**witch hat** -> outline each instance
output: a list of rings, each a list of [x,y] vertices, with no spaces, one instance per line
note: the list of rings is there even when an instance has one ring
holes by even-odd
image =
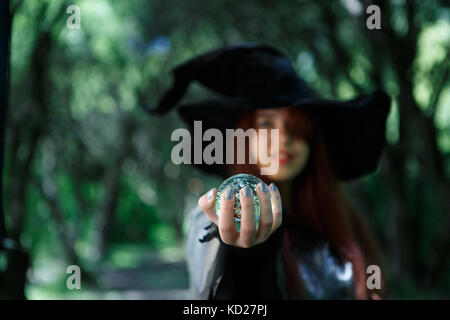
[[[316,97],[302,78],[298,76],[288,58],[278,50],[266,45],[240,44],[220,48],[198,56],[180,65],[173,69],[174,81],[173,85],[161,98],[156,108],[144,108],[151,114],[163,114],[174,108],[184,95],[192,81],[196,81],[219,94],[221,97],[178,106],[178,112],[192,131],[194,121],[202,121],[203,131],[214,127],[225,133],[225,129],[234,127],[244,112],[251,109],[272,108],[291,106],[299,108],[310,116],[320,126],[330,163],[337,177],[342,180],[352,180],[375,170],[386,142],[385,137],[386,120],[390,109],[390,98],[380,90],[346,101],[329,100]],[[203,164],[195,164],[206,172],[226,176],[227,172],[224,164]]]

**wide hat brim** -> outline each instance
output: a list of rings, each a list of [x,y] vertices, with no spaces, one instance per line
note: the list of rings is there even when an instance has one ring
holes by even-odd
[[[337,178],[346,181],[358,178],[368,174],[377,169],[378,163],[386,143],[385,133],[386,121],[390,108],[390,98],[382,91],[377,91],[346,101],[338,101],[316,98],[305,98],[294,101],[288,105],[300,109],[310,116],[314,123],[319,125],[326,148],[329,162]],[[226,98],[224,99],[215,99],[182,105],[178,109],[179,114],[188,125],[192,135],[194,121],[202,121],[202,131],[212,128],[219,129],[225,138],[225,129],[234,129],[244,112],[253,109],[283,107],[277,104],[256,105],[251,101],[239,98]],[[225,164],[207,164],[203,162],[195,165],[204,172],[225,177],[229,175]]]

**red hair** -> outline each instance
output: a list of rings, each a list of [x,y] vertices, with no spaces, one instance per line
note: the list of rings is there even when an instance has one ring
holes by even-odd
[[[368,299],[369,292],[366,283],[366,269],[368,265],[375,264],[381,267],[380,253],[366,222],[352,207],[349,202],[332,170],[328,160],[325,147],[319,130],[307,115],[295,108],[289,106],[288,111],[290,115],[288,121],[292,133],[306,140],[310,147],[310,154],[308,162],[303,170],[293,181],[293,203],[284,204],[288,209],[288,213],[285,236],[283,242],[283,260],[287,278],[288,297],[292,299],[305,298],[305,293],[294,254],[301,244],[305,243],[308,231],[313,231],[329,241],[339,258],[352,262],[355,285],[354,297],[358,299]],[[258,166],[247,163],[230,165],[230,174],[247,173],[257,176],[269,185],[270,176],[260,176]],[[245,130],[255,127],[255,111],[249,111],[243,115],[236,127]],[[380,297],[384,295],[384,283],[382,283],[382,290],[372,290]]]

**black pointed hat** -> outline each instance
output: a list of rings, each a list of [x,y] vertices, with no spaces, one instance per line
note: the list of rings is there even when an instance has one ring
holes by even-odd
[[[386,121],[390,108],[390,98],[382,91],[378,90],[372,93],[363,95],[348,101],[327,100],[316,97],[294,70],[288,58],[278,50],[265,45],[241,44],[219,48],[196,57],[173,69],[174,81],[173,85],[160,100],[156,108],[144,108],[151,114],[163,114],[175,107],[186,92],[191,81],[195,80],[206,87],[220,94],[220,98],[182,105],[178,107],[179,114],[192,130],[194,121],[202,121],[202,129],[216,128],[224,132],[228,128],[234,128],[243,113],[249,109],[272,108],[291,106],[297,107],[311,116],[321,129],[330,162],[337,177],[343,180],[355,179],[376,169],[385,144],[385,131]],[[214,164],[210,165],[202,163],[197,165],[206,172],[226,176],[227,172],[224,164]]]

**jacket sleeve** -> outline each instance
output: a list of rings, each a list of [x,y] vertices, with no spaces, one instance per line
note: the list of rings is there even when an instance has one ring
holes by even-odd
[[[214,272],[217,259],[216,258],[220,243],[217,237],[210,237],[209,241],[198,241],[208,235],[207,234],[211,226],[211,223],[203,212],[199,207],[196,207],[189,212],[189,228],[186,237],[185,245],[186,253],[186,259],[189,275],[189,291],[187,295],[187,299],[198,300],[196,299],[204,300],[208,299],[208,297],[211,285],[213,272]]]
[[[282,269],[281,249],[285,225],[285,207],[283,207],[282,225],[264,242],[249,248],[241,248],[229,245],[224,243],[217,232],[220,244],[217,256],[217,261],[213,275],[214,280],[210,288],[209,299],[213,300],[236,299],[273,299],[278,300],[286,298],[286,293],[283,268]]]

